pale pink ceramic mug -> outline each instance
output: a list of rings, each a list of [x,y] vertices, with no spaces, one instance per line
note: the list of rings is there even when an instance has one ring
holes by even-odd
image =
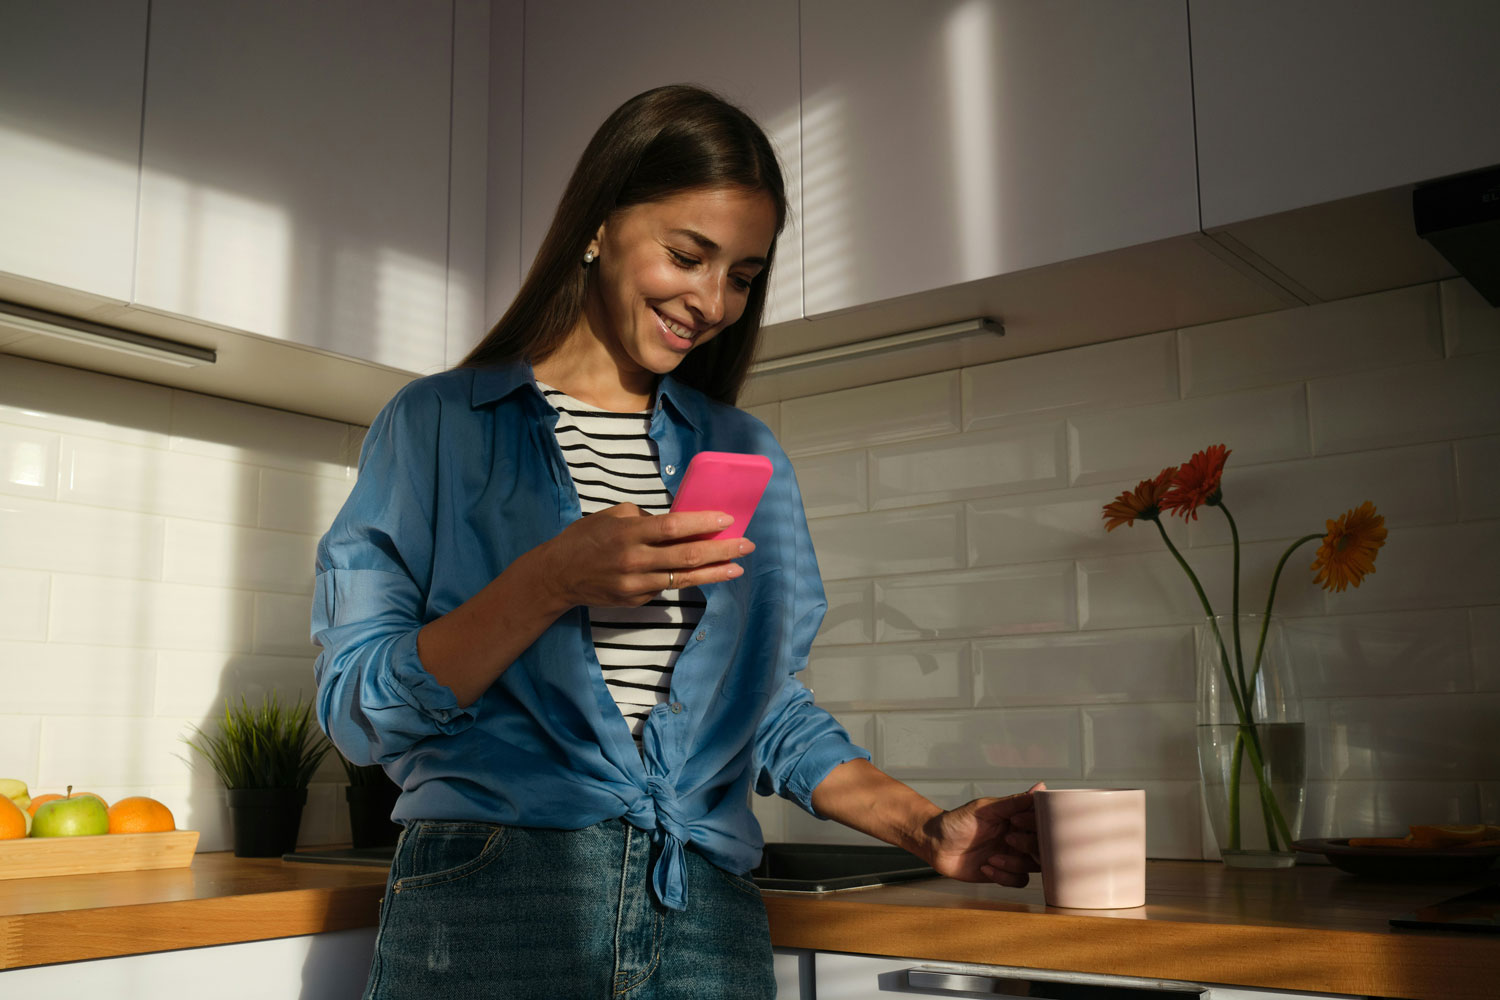
[[[1106,789],[1049,789],[1033,792],[1038,829],[1038,838],[1045,902],[1050,906],[1097,909],[1138,907],[1145,903],[1145,844],[1146,822],[1145,798],[1143,789],[1114,788]]]

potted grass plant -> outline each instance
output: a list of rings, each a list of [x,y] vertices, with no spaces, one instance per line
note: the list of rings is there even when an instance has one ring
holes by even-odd
[[[386,773],[380,765],[356,765],[340,754],[339,758],[350,782],[344,793],[348,803],[352,846],[357,849],[390,846],[396,843],[402,827],[390,818],[402,789]]]
[[[278,694],[270,693],[255,707],[242,696],[236,706],[226,698],[223,715],[212,734],[195,725],[193,735],[183,740],[206,761],[225,787],[232,818],[234,854],[241,857],[277,857],[294,849],[310,779],[332,746],[315,722],[311,704],[299,698],[294,705],[284,705]]]

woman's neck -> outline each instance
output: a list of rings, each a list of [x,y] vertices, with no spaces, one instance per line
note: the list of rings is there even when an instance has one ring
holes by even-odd
[[[649,408],[654,393],[656,376],[651,372],[634,371],[628,372],[603,342],[581,323],[559,348],[532,366],[535,378],[579,400],[611,411],[630,412]]]

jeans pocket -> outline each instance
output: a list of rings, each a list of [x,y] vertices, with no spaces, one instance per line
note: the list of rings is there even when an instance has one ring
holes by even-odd
[[[762,899],[762,894],[760,889],[752,879],[729,872],[715,865],[710,865],[716,874],[732,887],[757,899]]]
[[[411,824],[403,838],[393,867],[397,875],[392,884],[392,891],[397,893],[452,882],[473,874],[488,866],[501,855],[509,836],[509,828],[498,824],[478,822],[442,821],[421,820]]]

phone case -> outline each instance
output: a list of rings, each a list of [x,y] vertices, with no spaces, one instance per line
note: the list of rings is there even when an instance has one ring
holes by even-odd
[[[743,537],[772,473],[772,462],[764,455],[718,452],[700,452],[691,459],[672,504],[672,511],[723,511],[735,519],[723,530],[699,537],[711,539]]]

